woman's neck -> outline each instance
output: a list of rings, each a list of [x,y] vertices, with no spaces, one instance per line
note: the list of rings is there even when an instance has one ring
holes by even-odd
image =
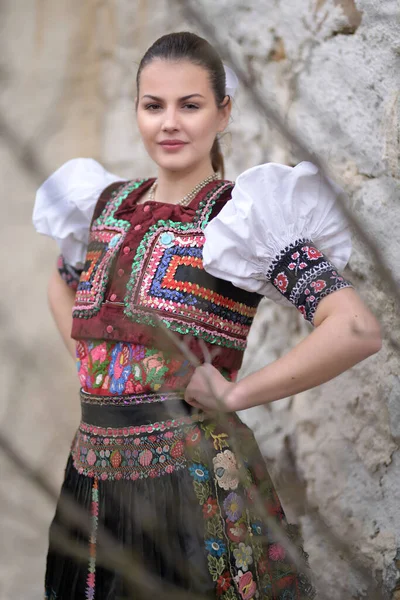
[[[159,170],[157,181],[156,197],[156,201],[174,204],[178,203],[183,197],[191,192],[195,186],[208,177],[214,174],[211,163],[202,164],[197,168],[188,172],[176,171]]]

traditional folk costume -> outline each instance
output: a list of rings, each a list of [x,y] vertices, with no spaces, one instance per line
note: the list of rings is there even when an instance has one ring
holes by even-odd
[[[350,258],[351,242],[348,226],[335,198],[339,190],[326,184],[315,166],[305,161],[293,168],[272,163],[258,166],[240,175],[236,184],[218,179],[205,185],[187,206],[150,201],[137,202],[155,180],[120,181],[91,159],[73,159],[59,169],[39,188],[33,219],[38,231],[53,236],[60,245],[59,271],[69,286],[76,288],[72,335],[77,341],[77,364],[81,387],[82,419],[73,442],[62,489],[62,497],[71,497],[91,515],[91,535],[67,527],[69,534],[87,553],[87,561],[77,561],[55,543],[64,518],[58,509],[51,527],[46,577],[46,599],[111,600],[154,597],[139,585],[133,596],[120,573],[99,563],[98,528],[103,527],[144,567],[147,580],[161,581],[166,591],[170,584],[208,598],[306,600],[314,593],[306,575],[297,571],[269,519],[282,526],[285,537],[294,538],[294,529],[289,526],[251,430],[234,413],[215,419],[184,402],[183,393],[194,368],[165,332],[172,332],[202,362],[205,346],[214,357],[212,363],[228,380],[234,380],[241,364],[251,324],[262,296],[296,307],[311,324],[320,299],[335,291],[352,285],[339,274]]]

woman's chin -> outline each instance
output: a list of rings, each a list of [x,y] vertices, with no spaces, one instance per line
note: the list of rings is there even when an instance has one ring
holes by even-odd
[[[193,169],[197,163],[188,160],[181,157],[175,156],[177,157],[170,157],[167,161],[164,157],[164,159],[160,159],[155,161],[157,164],[159,169],[172,172],[181,172]]]

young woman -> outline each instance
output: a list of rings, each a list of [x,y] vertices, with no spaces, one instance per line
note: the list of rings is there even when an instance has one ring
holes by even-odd
[[[231,109],[224,67],[214,49],[204,40],[189,32],[162,36],[144,55],[137,76],[136,117],[145,148],[157,166],[157,179],[119,180],[91,159],[74,159],[59,169],[39,188],[34,216],[37,229],[58,239],[62,253],[49,285],[50,305],[59,329],[77,363],[81,387],[82,420],[73,443],[61,494],[92,514],[90,535],[66,525],[65,529],[82,550],[80,560],[57,542],[65,521],[59,509],[51,526],[46,578],[46,599],[107,599],[163,597],[161,592],[188,598],[191,591],[209,599],[305,599],[313,596],[312,586],[291,560],[290,546],[284,540],[293,537],[251,431],[235,416],[235,411],[274,401],[324,383],[380,349],[379,324],[341,273],[352,251],[348,227],[335,200],[337,189],[325,183],[314,164],[303,162],[293,168],[271,163],[255,167],[240,175],[235,185],[219,177],[224,168],[217,137],[227,127]],[[262,295],[298,308],[315,330],[288,354],[238,382],[234,380],[242,361],[249,329]],[[133,588],[98,543],[100,528],[105,528],[119,546],[130,553],[136,584]]]

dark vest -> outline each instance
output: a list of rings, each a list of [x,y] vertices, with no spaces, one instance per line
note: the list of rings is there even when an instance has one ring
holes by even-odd
[[[257,294],[245,291],[224,280],[209,275],[203,268],[202,251],[205,240],[204,228],[230,198],[233,184],[225,181],[213,182],[207,185],[187,207],[152,202],[136,205],[137,198],[152,184],[153,180],[139,180],[114,184],[104,191],[97,204],[92,222],[86,260],[77,291],[73,314],[72,336],[76,339],[100,339],[131,342],[164,349],[178,347],[171,337],[172,332],[180,342],[183,338],[191,350],[199,358],[204,357],[201,340],[211,352],[220,346],[218,355],[212,364],[232,370],[240,367],[248,333],[261,297]]]

